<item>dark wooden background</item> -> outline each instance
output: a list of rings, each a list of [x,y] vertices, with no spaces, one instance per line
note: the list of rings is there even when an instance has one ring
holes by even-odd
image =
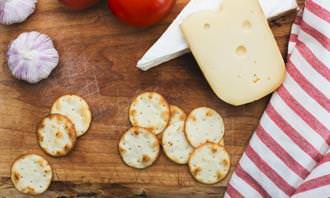
[[[148,90],[157,91],[164,95],[170,103],[180,106],[187,112],[198,106],[208,106],[214,108],[225,118],[225,145],[232,158],[232,173],[270,97],[268,97],[249,105],[233,107],[222,102],[214,95],[206,82],[193,58],[190,54],[186,55],[147,72],[140,71],[135,68],[136,62],[167,27],[189,0],[178,0],[170,15],[157,25],[147,29],[134,29],[118,22],[107,9],[105,3],[81,12],[73,12],[63,7],[53,0],[40,0],[36,13],[23,24],[6,27],[0,25],[0,164],[0,197],[24,197],[14,189],[9,179],[11,162],[19,155],[32,152],[44,155],[54,168],[55,177],[50,189],[40,197],[202,197],[223,197],[230,175],[221,183],[211,186],[202,185],[195,182],[190,175],[186,166],[179,166],[170,162],[163,154],[153,167],[140,171],[128,168],[121,162],[117,150],[117,143],[121,135],[129,126],[127,115],[128,106],[131,100],[136,94]],[[66,158],[56,159],[46,156],[37,146],[35,130],[38,122],[48,113],[53,101],[59,96],[71,93],[81,95],[89,102],[93,112],[93,123],[88,133],[80,139],[74,151]],[[36,85],[30,85],[13,79],[9,73],[6,61],[6,54],[8,43],[24,31],[39,31],[52,37],[60,54],[60,64],[48,79]],[[270,22],[274,34],[285,58],[290,28],[295,16],[295,11]],[[299,0],[300,7],[304,0]]]

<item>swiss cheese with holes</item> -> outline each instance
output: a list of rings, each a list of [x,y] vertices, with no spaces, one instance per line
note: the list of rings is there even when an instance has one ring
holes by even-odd
[[[269,94],[277,89],[283,82],[285,75],[285,65],[279,49],[262,10],[259,4],[258,0],[224,0],[219,11],[204,11],[193,14],[186,18],[181,25],[183,33],[198,64],[213,90],[219,98],[228,103],[234,105],[241,105],[255,101]]]

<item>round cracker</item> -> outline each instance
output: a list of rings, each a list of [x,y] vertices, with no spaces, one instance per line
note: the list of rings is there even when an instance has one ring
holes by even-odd
[[[150,129],[153,133],[157,135],[164,131],[167,126],[170,119],[170,111],[169,106],[167,102],[162,95],[154,92],[146,92],[139,95],[135,98],[130,106],[129,113],[129,117],[130,121],[133,126],[145,128]]]
[[[188,116],[186,120],[185,127],[185,133],[188,140],[191,145],[196,148],[203,144],[207,142],[215,143],[219,143],[223,137],[224,133],[224,125],[222,117],[214,110],[206,107],[199,107],[201,108],[194,109]]]
[[[196,180],[202,183],[207,184],[213,184],[217,183],[226,177],[230,169],[230,159],[229,155],[225,149],[221,146],[217,144],[211,143],[205,143],[196,149],[192,154],[189,161],[189,168],[191,173]]]
[[[171,117],[170,122],[168,126],[163,133],[162,138],[162,143],[163,149],[167,157],[172,161],[179,164],[187,164],[190,156],[193,151],[193,149],[186,139],[184,132],[184,127],[186,116],[185,112],[183,110],[176,106],[172,105],[170,105]]]
[[[79,137],[85,134],[89,128],[92,119],[92,115],[88,104],[84,99],[78,96],[74,95],[64,95],[56,100],[51,109],[51,113],[54,114],[59,114],[67,116],[73,123],[75,127],[77,134],[78,138]]]
[[[44,193],[50,185],[52,178],[52,169],[48,162],[42,157],[38,155],[34,154],[27,154],[29,155],[24,155],[15,160],[11,168],[11,180],[15,187],[19,192],[31,195],[36,195]]]
[[[70,119],[62,115],[58,114],[51,114],[43,119],[38,128],[37,132],[38,142],[41,148],[48,154],[55,157],[59,157],[67,155],[71,151],[75,144],[76,140],[76,132],[73,124]]]
[[[156,135],[146,129],[137,127],[133,127],[127,131],[122,137],[119,143],[119,152],[123,161],[129,166],[135,168],[139,169],[143,169],[148,167],[152,165],[156,160],[158,156],[160,151],[160,147],[159,142]]]

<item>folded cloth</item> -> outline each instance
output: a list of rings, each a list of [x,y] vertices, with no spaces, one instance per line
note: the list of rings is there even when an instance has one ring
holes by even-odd
[[[299,13],[293,26],[289,44],[287,67],[287,74],[285,82],[273,96],[249,144],[229,182],[225,197],[300,197],[330,197],[330,164],[329,160],[330,128],[330,12],[330,0],[306,0],[304,9]]]
[[[330,149],[323,159],[318,165],[312,172],[298,188],[292,197],[295,198],[309,198],[313,197],[317,198],[324,197],[329,197],[330,193]]]

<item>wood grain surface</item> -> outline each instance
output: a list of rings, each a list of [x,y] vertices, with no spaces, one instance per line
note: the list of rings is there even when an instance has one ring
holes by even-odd
[[[163,153],[153,167],[142,171],[129,168],[122,163],[117,150],[117,143],[122,133],[130,127],[127,114],[129,103],[135,95],[144,91],[156,91],[164,95],[170,103],[182,107],[187,113],[197,106],[208,106],[214,108],[224,117],[225,127],[225,145],[232,158],[232,172],[243,152],[270,97],[268,97],[249,105],[233,107],[219,100],[212,92],[192,56],[188,54],[147,72],[142,72],[135,68],[136,62],[167,27],[188,1],[178,0],[173,10],[160,24],[148,29],[137,29],[129,27],[117,21],[107,9],[105,3],[81,12],[73,12],[63,7],[53,0],[40,0],[35,14],[22,24],[10,26],[0,26],[0,170],[0,197],[24,197],[13,188],[9,178],[11,164],[16,157],[25,153],[36,153],[46,157],[54,169],[54,181],[49,190],[40,197],[222,197],[231,174],[223,181],[217,185],[209,186],[199,184],[193,180],[186,166],[179,166],[169,161]],[[93,115],[93,123],[88,133],[80,139],[72,153],[67,157],[56,159],[45,155],[40,149],[36,141],[36,127],[40,120],[48,114],[53,101],[63,94],[77,94],[82,96],[89,102]],[[60,53],[60,63],[49,79],[35,85],[30,85],[16,80],[11,76],[6,63],[6,53],[8,44],[24,31],[38,31],[47,34],[53,38],[56,46]],[[295,11],[270,22],[273,32],[284,56],[286,51],[290,28],[295,16]],[[300,7],[304,0],[299,0]]]

